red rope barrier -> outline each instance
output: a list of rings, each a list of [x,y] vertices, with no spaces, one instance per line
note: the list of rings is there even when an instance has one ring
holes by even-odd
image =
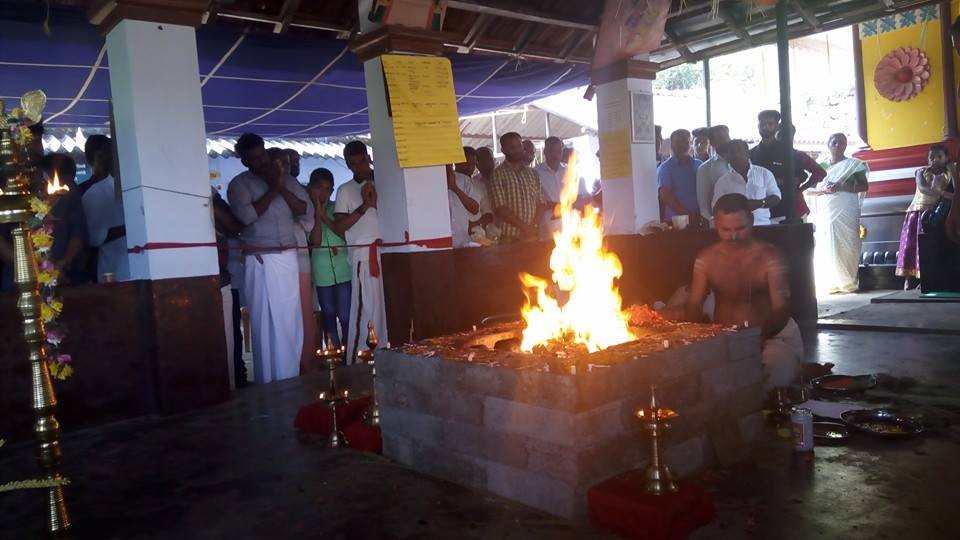
[[[261,246],[245,245],[228,247],[234,250],[238,249],[251,252],[264,251],[283,251],[293,249],[331,249],[336,256],[339,248],[368,248],[370,252],[370,272],[373,277],[379,277],[380,273],[377,251],[382,247],[398,247],[412,245],[429,249],[441,249],[454,247],[452,237],[445,237],[414,240],[410,240],[408,231],[404,231],[405,240],[400,242],[384,242],[379,239],[372,243],[335,246],[325,246],[310,244],[302,247],[298,246]],[[216,242],[149,242],[142,245],[138,245],[128,248],[129,253],[139,254],[149,250],[178,249],[206,247],[217,247]]]

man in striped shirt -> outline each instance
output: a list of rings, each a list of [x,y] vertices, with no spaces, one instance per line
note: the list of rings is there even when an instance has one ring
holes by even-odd
[[[546,206],[542,193],[538,175],[528,164],[521,137],[517,132],[510,132],[503,135],[500,139],[501,148],[505,156],[505,161],[494,170],[489,182],[489,193],[494,212],[502,221],[500,241],[505,243],[519,240],[524,241],[537,240],[538,224]]]

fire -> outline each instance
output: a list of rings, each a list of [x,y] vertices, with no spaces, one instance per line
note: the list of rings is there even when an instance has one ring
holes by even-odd
[[[47,188],[47,194],[53,194],[70,190],[66,185],[60,183],[58,173],[54,171],[54,175],[52,180],[48,181]]]
[[[583,212],[573,208],[578,195],[578,179],[575,156],[571,156],[564,179],[560,204],[562,228],[553,235],[555,244],[550,261],[553,282],[522,272],[520,278],[528,299],[521,312],[526,323],[520,348],[530,353],[535,346],[558,340],[583,344],[591,352],[636,339],[628,326],[629,315],[621,310],[621,297],[614,282],[622,275],[622,266],[616,255],[606,252],[603,246],[603,232],[598,210],[588,205]],[[530,289],[535,289],[535,303],[531,298]],[[556,297],[551,290],[559,291]],[[562,302],[557,296],[565,298]]]

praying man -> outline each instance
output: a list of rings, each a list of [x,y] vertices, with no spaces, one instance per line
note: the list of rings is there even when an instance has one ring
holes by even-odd
[[[364,348],[368,332],[368,325],[371,321],[380,344],[387,344],[387,334],[383,285],[380,272],[379,250],[376,244],[380,237],[377,204],[377,196],[371,159],[364,142],[355,140],[347,144],[343,151],[346,164],[353,174],[353,178],[338,188],[334,207],[334,223],[336,232],[344,237],[349,247],[351,267],[351,294],[350,317],[346,328],[347,338],[346,363],[353,363],[359,351]]]

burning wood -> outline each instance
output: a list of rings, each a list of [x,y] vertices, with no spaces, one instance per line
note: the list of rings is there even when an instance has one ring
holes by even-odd
[[[590,353],[636,339],[629,326],[630,315],[621,310],[621,298],[615,282],[622,274],[622,266],[618,258],[603,248],[603,232],[598,211],[589,205],[582,212],[573,207],[579,193],[575,156],[571,156],[564,179],[560,205],[561,228],[554,236],[555,247],[551,255],[552,284],[541,278],[524,273],[519,276],[528,300],[522,311],[525,324],[520,349],[531,353],[539,347],[551,348],[559,344],[576,343]],[[557,296],[566,297],[562,303]],[[558,290],[558,295],[548,288]]]

